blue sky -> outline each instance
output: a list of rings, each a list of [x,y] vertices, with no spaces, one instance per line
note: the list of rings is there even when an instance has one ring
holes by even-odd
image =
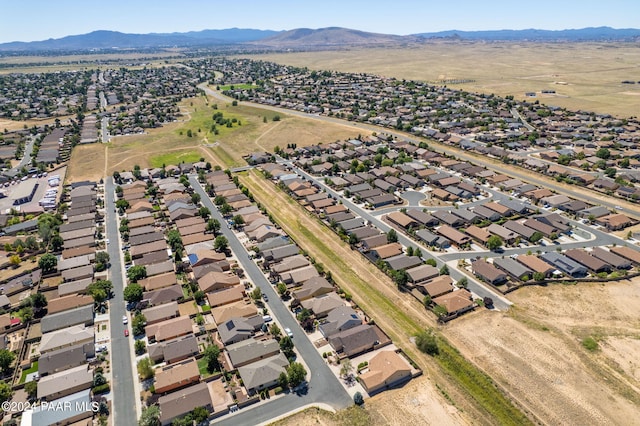
[[[407,34],[455,29],[460,30],[484,30],[536,28],[554,30],[595,26],[610,26],[616,28],[636,28],[640,26],[640,0],[536,0],[532,1],[496,0],[368,0],[168,0],[2,0],[2,12],[0,16],[0,42],[40,40],[90,32],[94,30],[112,30],[130,33],[177,32],[207,29],[222,29],[231,27],[282,30],[304,27],[311,28],[338,26],[367,31],[394,34]]]

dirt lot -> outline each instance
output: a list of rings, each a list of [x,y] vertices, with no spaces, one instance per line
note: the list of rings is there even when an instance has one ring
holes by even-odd
[[[432,385],[424,375],[413,380],[402,388],[386,391],[375,396],[366,402],[363,409],[352,408],[334,414],[326,411],[315,409],[310,409],[274,423],[273,426],[311,426],[315,425],[326,426],[360,425],[365,426],[401,425],[409,426],[434,425],[451,425],[457,409],[452,405],[446,405],[443,410],[439,407],[434,410],[433,404],[439,402],[433,400],[430,389]],[[468,424],[458,417],[458,424]]]
[[[625,117],[640,115],[639,85],[620,84],[622,80],[638,80],[634,77],[640,54],[639,46],[629,43],[530,43],[434,42],[418,47],[391,49],[353,49],[337,51],[256,55],[251,57],[297,66],[306,66],[312,69],[333,70],[348,72],[363,72],[405,79],[423,80],[436,83],[442,80],[464,79],[473,81],[463,84],[448,84],[451,88],[501,95],[513,95],[518,99],[525,99],[525,92],[538,92],[537,97],[527,99],[569,108],[608,113]],[[556,90],[556,95],[540,95],[543,90]]]
[[[600,284],[560,285],[525,288],[509,295],[516,305],[510,313],[503,313],[483,311],[457,320],[446,326],[443,331],[461,352],[506,387],[521,404],[529,408],[544,424],[640,424],[637,414],[640,403],[640,324],[638,316],[640,308],[640,279],[631,282]],[[590,353],[581,343],[585,337],[592,337],[599,342],[599,349]]]

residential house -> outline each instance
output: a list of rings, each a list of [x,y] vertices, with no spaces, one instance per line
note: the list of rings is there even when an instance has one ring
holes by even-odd
[[[279,377],[286,369],[289,363],[284,354],[279,353],[268,358],[260,360],[244,366],[238,367],[238,373],[242,379],[244,386],[249,394],[252,395],[262,390],[270,388],[277,385]]]
[[[364,324],[336,333],[328,338],[329,343],[332,347],[340,356],[353,357],[367,351],[372,350],[379,344],[379,337],[374,327],[368,324]]]
[[[493,261],[493,265],[498,268],[506,272],[510,275],[520,280],[524,278],[532,279],[533,275],[533,271],[522,264],[509,257],[504,258],[495,258]]]
[[[445,307],[449,315],[459,315],[475,308],[476,304],[472,299],[471,294],[467,289],[460,289],[459,290],[447,293],[432,300],[436,305]]]
[[[221,341],[225,346],[245,340],[246,340],[252,337],[254,333],[260,329],[264,323],[264,319],[259,315],[255,315],[247,318],[237,317],[228,320],[218,326],[218,331]]]
[[[181,317],[174,318],[145,326],[145,333],[150,342],[155,341],[161,342],[191,333],[193,330],[193,325],[190,318],[186,316],[179,316]]]
[[[211,397],[207,383],[202,382],[168,394],[159,398],[158,403],[160,410],[160,421],[163,426],[168,426],[175,419],[190,413],[197,407],[203,407],[210,412],[213,410]]]
[[[587,271],[586,267],[585,267],[564,255],[556,252],[551,251],[543,253],[540,257],[546,262],[553,266],[557,269],[563,272],[572,277],[582,277],[586,275]]]
[[[226,350],[230,361],[234,369],[250,364],[257,361],[277,355],[280,351],[279,345],[277,341],[273,339],[265,339],[261,340],[249,339],[226,346]]]
[[[591,252],[591,255],[611,265],[616,269],[630,269],[632,265],[630,261],[612,252],[600,247],[594,247]]]
[[[401,384],[411,379],[412,375],[411,370],[411,366],[408,361],[399,354],[393,351],[384,350],[379,352],[369,360],[368,371],[359,376],[359,382],[370,396],[384,390]]]
[[[594,273],[607,272],[611,272],[612,266],[606,262],[596,257],[591,255],[585,251],[580,249],[571,249],[565,251],[564,255],[584,266],[592,272]]]
[[[313,312],[316,318],[321,318],[326,316],[332,310],[340,306],[345,305],[345,301],[335,292],[329,292],[318,296],[301,301],[302,307]]]
[[[516,259],[517,262],[520,263],[535,273],[540,273],[547,277],[553,273],[554,269],[550,264],[541,259],[534,255],[519,255]]]
[[[318,327],[319,330],[326,339],[335,334],[362,324],[362,320],[350,306],[343,305],[333,309],[328,313],[325,319]]]
[[[497,285],[501,284],[507,280],[507,275],[502,271],[496,268],[496,267],[482,259],[477,259],[471,263],[473,274],[490,284]]]
[[[91,387],[93,383],[93,370],[87,365],[80,365],[68,369],[51,374],[41,378],[38,382],[37,387],[37,397],[39,400],[50,401],[72,394]]]
[[[161,367],[156,369],[154,386],[156,394],[163,394],[200,382],[200,375],[198,365],[194,357],[188,359]]]

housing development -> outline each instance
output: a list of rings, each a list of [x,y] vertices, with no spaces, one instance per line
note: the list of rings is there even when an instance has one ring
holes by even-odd
[[[549,106],[536,99],[541,92],[527,92],[525,101],[420,82],[359,73],[314,70],[249,59],[192,56],[154,66],[106,66],[61,72],[0,74],[0,118],[32,124],[0,133],[0,156],[5,166],[0,177],[0,323],[0,394],[5,425],[121,425],[262,424],[314,406],[338,411],[375,402],[378,395],[406,387],[437,370],[431,358],[470,377],[501,395],[490,376],[462,357],[438,332],[460,321],[483,321],[482,313],[507,313],[513,307],[512,295],[534,285],[552,293],[554,287],[625,282],[640,274],[637,202],[640,197],[640,122],[636,119]],[[73,158],[85,145],[104,145],[106,151],[127,137],[155,137],[164,128],[192,121],[196,128],[172,128],[164,136],[177,146],[157,153],[151,145],[135,158],[144,166],[121,168],[128,158],[109,159],[109,172],[99,179],[86,179]],[[258,123],[278,125],[294,118],[328,125],[337,123],[360,135],[336,140],[321,138],[299,146],[294,134],[271,149],[256,150],[262,136],[233,139],[234,132]],[[202,139],[185,160],[176,155],[184,138]],[[417,325],[414,330],[398,330],[393,320]],[[366,279],[361,270],[382,280],[382,289]],[[245,163],[235,165],[229,152],[239,153]],[[523,407],[501,396],[515,413]],[[160,157],[155,167],[145,160],[152,154]],[[457,392],[469,385],[458,375]]]

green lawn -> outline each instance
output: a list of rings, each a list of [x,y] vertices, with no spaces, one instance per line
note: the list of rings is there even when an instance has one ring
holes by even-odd
[[[199,372],[202,378],[204,378],[208,377],[212,375],[212,373],[209,373],[207,369],[207,361],[205,357],[203,357],[197,360],[197,362]]]
[[[252,89],[256,87],[252,84],[237,84],[233,85],[227,85],[219,86],[221,91],[228,90],[233,90],[237,89],[241,90],[248,89]]]
[[[181,151],[166,153],[151,157],[150,162],[153,167],[161,167],[164,165],[178,165],[181,163],[191,163],[198,162],[202,158],[202,154],[195,151],[187,150],[189,151]]]
[[[34,361],[29,369],[25,370],[23,370],[19,383],[20,384],[24,383],[28,374],[34,373],[38,371],[38,361]]]

